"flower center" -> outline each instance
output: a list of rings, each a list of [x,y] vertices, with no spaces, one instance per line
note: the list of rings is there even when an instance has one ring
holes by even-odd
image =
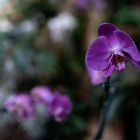
[[[118,55],[113,55],[112,59],[111,60],[111,64],[114,65],[115,65],[115,70],[119,71],[123,71],[125,69],[127,61],[126,61],[125,57]]]

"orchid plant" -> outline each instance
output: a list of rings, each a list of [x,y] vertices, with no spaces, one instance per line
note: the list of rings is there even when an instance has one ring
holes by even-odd
[[[110,85],[109,80],[110,82],[110,78],[114,72],[123,72],[126,68],[128,61],[138,68],[140,68],[140,53],[135,44],[132,38],[125,32],[121,30],[117,27],[114,25],[110,23],[104,23],[99,26],[98,31],[99,36],[98,36],[96,40],[94,40],[87,51],[86,56],[86,66],[88,70],[89,76],[90,74],[91,79],[93,79],[93,84],[96,85],[103,83],[103,86],[105,91],[107,95],[106,104],[102,112],[101,117],[101,121],[97,135],[96,135],[94,140],[100,140],[102,137],[103,131],[107,122],[107,116],[115,94],[115,90],[111,91]],[[104,78],[106,78],[106,82],[105,80]]]

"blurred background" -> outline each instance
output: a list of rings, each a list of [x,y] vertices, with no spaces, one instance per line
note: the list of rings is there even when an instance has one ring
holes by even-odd
[[[60,92],[69,96],[72,102],[73,106],[72,112],[67,121],[58,123],[43,117],[43,123],[36,121],[32,122],[23,120],[24,121],[13,120],[7,113],[0,113],[0,140],[84,140],[93,140],[99,124],[99,117],[105,97],[104,91],[98,86],[94,85],[85,67],[85,53],[92,41],[96,39],[98,26],[103,22],[110,22],[114,24],[131,35],[140,50],[140,0],[55,0],[0,0],[0,105],[2,106],[7,97],[12,93],[29,92],[34,86],[41,85],[49,86],[53,90],[59,90]],[[128,63],[127,70],[123,73],[123,77],[119,84],[116,97],[113,101],[111,108],[108,115],[108,124],[103,135],[103,140],[140,140],[140,71]]]

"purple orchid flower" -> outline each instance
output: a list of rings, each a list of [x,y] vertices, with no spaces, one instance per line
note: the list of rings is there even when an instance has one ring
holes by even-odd
[[[68,96],[59,94],[60,93],[56,93],[54,98],[48,107],[48,112],[49,116],[53,118],[56,122],[60,122],[65,121],[68,117],[72,110],[72,104]]]
[[[140,68],[140,53],[137,48],[131,37],[126,33],[122,31],[114,25],[109,23],[104,23],[100,25],[98,31],[99,32],[99,36],[91,45],[87,52],[86,57],[86,62],[87,66],[94,70],[103,71],[105,76],[106,77],[107,77],[111,76],[113,72],[118,71],[123,71],[126,67],[127,62],[129,61],[137,67]]]
[[[21,118],[28,118],[32,116],[33,114],[32,100],[30,96],[26,94],[21,94],[19,95],[13,95],[8,98],[5,103],[4,106],[8,111],[13,113],[15,115]]]
[[[32,96],[35,103],[46,104],[47,105],[52,101],[53,97],[52,91],[47,87],[45,86],[38,86],[34,87],[31,91]]]

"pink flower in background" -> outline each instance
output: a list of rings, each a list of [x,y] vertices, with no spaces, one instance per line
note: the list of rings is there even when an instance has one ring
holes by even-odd
[[[56,122],[60,122],[65,121],[68,117],[72,110],[72,104],[68,96],[59,94],[60,93],[52,93],[52,92],[48,87],[44,86],[35,86],[31,91],[32,96],[26,95],[28,94],[13,95],[8,98],[5,102],[4,104],[4,108],[8,111],[21,118],[28,118],[34,116],[32,115],[37,115],[37,113],[41,113],[43,112],[38,112],[37,107],[42,107],[44,113],[41,115],[45,115],[46,117],[46,112],[48,113],[48,117],[53,118]],[[44,105],[42,106],[34,106],[36,105]]]
[[[32,117],[33,113],[33,108],[32,104],[33,106],[32,100],[30,96],[26,94],[23,94],[19,95],[14,95],[10,96],[8,100],[7,99],[4,105],[4,106],[8,111],[13,113],[17,116],[23,118],[27,118]]]
[[[95,85],[99,85],[104,82],[105,82],[106,78],[104,77],[104,73],[101,71],[92,70],[91,68],[87,68],[88,73],[92,84]]]
[[[75,3],[76,7],[80,8],[81,9],[87,9],[89,6],[89,0],[75,0]]]
[[[31,91],[32,97],[34,101],[34,102],[38,103],[42,103],[47,105],[52,101],[53,97],[52,91],[46,86],[38,86],[34,87]]]
[[[75,0],[74,3],[77,8],[85,10],[89,8],[90,7],[91,7],[100,11],[104,10],[107,6],[107,4],[106,0]]]
[[[105,0],[91,0],[91,2],[94,8],[100,11],[105,10],[107,7],[107,1]]]
[[[111,76],[113,72],[118,71],[123,71],[126,67],[128,60],[137,67],[140,68],[140,53],[137,48],[131,37],[126,33],[122,31],[114,25],[109,23],[104,23],[100,25],[98,30],[99,34],[99,36],[91,45],[87,52],[86,57],[86,65],[92,69],[93,70],[102,71],[104,72],[104,76],[107,77]]]
[[[36,86],[38,87],[34,87],[31,91],[32,97],[35,103],[38,104],[43,104],[46,109],[47,109],[49,117],[53,118],[55,121],[59,122],[63,121],[67,119],[69,114],[71,113],[72,109],[72,104],[68,96],[59,94],[60,93],[53,93],[48,87],[44,86]]]
[[[7,110],[12,112],[13,111],[15,110],[15,99],[17,95],[12,95],[5,101],[4,106]]]
[[[68,117],[72,110],[72,104],[68,96],[59,94],[60,93],[56,93],[52,101],[48,107],[48,112],[49,116],[53,118],[56,122],[60,122],[65,121]]]

